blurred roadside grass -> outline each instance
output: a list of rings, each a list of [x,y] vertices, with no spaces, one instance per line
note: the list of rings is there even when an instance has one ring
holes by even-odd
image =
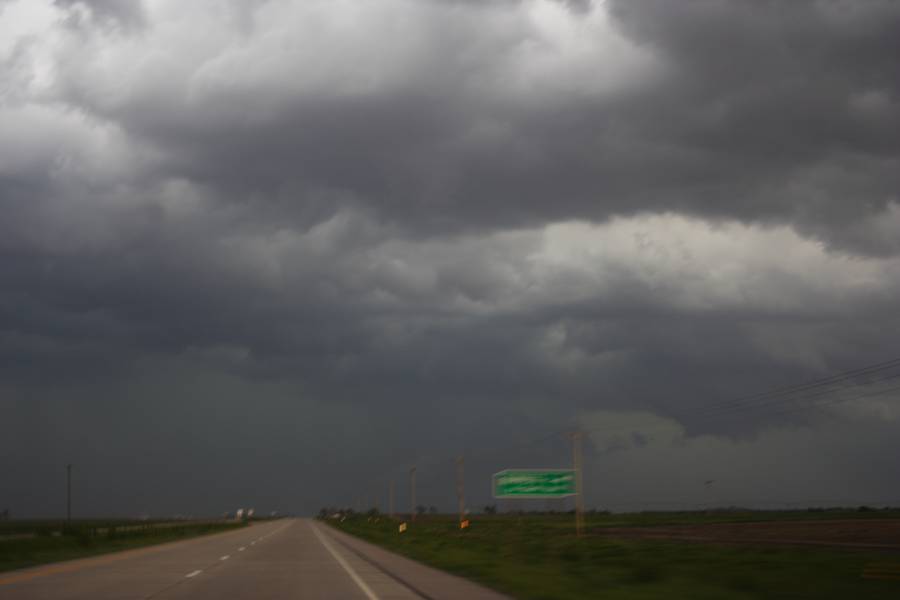
[[[86,557],[184,539],[243,527],[245,523],[218,521],[178,522],[172,523],[111,520],[93,520],[89,521],[76,521],[67,526],[59,521],[37,521],[5,522],[0,529],[0,533],[7,537],[0,537],[0,572],[18,569],[48,563]]]
[[[471,579],[520,599],[587,598],[622,599],[676,598],[713,599],[789,598],[830,599],[900,598],[900,582],[865,579],[861,576],[867,565],[884,560],[900,563],[900,553],[784,546],[735,545],[620,539],[603,535],[603,527],[644,526],[728,521],[728,515],[695,513],[590,516],[587,524],[591,535],[575,538],[571,515],[472,516],[470,528],[460,531],[453,516],[421,516],[401,535],[397,530],[397,522],[384,517],[352,516],[343,521],[327,519],[332,526],[422,562]],[[762,520],[757,516],[731,515],[731,521]],[[769,515],[774,521],[788,519],[799,513]]]

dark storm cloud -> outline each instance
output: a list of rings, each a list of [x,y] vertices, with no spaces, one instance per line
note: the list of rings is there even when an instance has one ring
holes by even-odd
[[[733,214],[741,218],[770,217],[789,220],[805,232],[818,233],[824,240],[860,251],[897,252],[896,242],[878,235],[869,240],[845,232],[858,222],[884,215],[897,204],[900,115],[900,81],[893,73],[900,48],[900,11],[895,3],[808,2],[760,4],[751,2],[673,3],[653,2],[611,2],[610,11],[624,32],[637,42],[654,48],[669,60],[672,76],[659,100],[641,108],[639,123],[651,133],[710,159],[707,172],[686,173],[695,194],[694,202],[680,205],[700,212]]]
[[[697,416],[706,404],[894,356],[900,324],[894,300],[900,290],[898,176],[897,6],[891,3],[450,2],[271,2],[252,3],[56,2],[42,29],[22,18],[22,35],[0,50],[0,349],[1,449],[15,464],[21,490],[68,460],[94,465],[95,473],[120,473],[131,462],[158,479],[155,486],[130,473],[113,499],[101,494],[103,475],[93,483],[97,510],[219,510],[254,494],[274,504],[285,494],[307,511],[359,492],[334,473],[376,483],[409,463],[528,441],[558,428],[605,421],[627,424],[624,440],[593,439],[592,450],[619,465],[608,449],[639,448],[628,459],[648,470],[667,453],[720,470],[723,447],[742,460],[790,450],[791,430],[839,448],[834,430],[817,430],[819,412],[800,411],[787,417],[762,411],[714,421]],[[473,474],[514,463],[566,461],[563,443],[474,461]],[[885,397],[874,407],[851,402],[858,431],[896,428],[897,405]],[[21,492],[15,511],[53,512],[51,501]],[[321,498],[278,475],[288,472],[323,481]],[[663,442],[646,428],[659,425],[679,432]],[[6,2],[2,17],[26,4]],[[218,479],[232,482],[208,498]],[[153,496],[150,487],[180,491]]]
[[[287,194],[298,200],[282,207],[293,219],[306,216],[307,198],[324,189],[342,192],[347,199],[411,229],[446,230],[530,225],[565,218],[599,219],[646,210],[678,210],[706,216],[790,223],[837,246],[865,252],[896,252],[896,241],[862,233],[896,201],[900,120],[895,60],[900,13],[893,3],[874,3],[865,7],[814,2],[759,6],[742,3],[693,4],[683,7],[653,2],[610,4],[611,25],[600,18],[604,7],[582,5],[565,30],[541,29],[534,15],[480,19],[440,3],[409,9],[428,42],[402,35],[396,40],[381,40],[378,25],[350,40],[338,29],[333,40],[316,36],[272,58],[261,49],[233,50],[210,60],[145,70],[136,93],[114,102],[86,87],[95,84],[76,63],[91,58],[75,53],[60,85],[74,104],[112,120],[169,156],[166,173],[209,183],[224,197]],[[323,53],[324,65],[338,74],[315,73],[310,86],[302,82],[311,69],[306,55]],[[525,13],[522,3],[495,3],[476,9],[491,15]],[[243,69],[256,70],[246,82],[237,74]],[[287,13],[299,24],[307,14]],[[625,33],[612,45],[602,39]]]

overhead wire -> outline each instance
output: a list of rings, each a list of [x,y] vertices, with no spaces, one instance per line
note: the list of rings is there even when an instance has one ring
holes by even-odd
[[[679,420],[689,417],[701,420],[725,418],[748,411],[782,408],[771,415],[782,415],[817,407],[821,405],[855,401],[900,390],[900,384],[862,394],[856,394],[851,397],[832,395],[850,390],[856,390],[900,378],[900,371],[893,373],[883,373],[892,369],[900,369],[900,357],[845,371],[802,383],[778,387],[774,389],[741,397],[728,401],[721,401],[678,413],[674,417]],[[502,455],[512,451],[531,447],[576,429],[592,433],[623,431],[634,428],[626,425],[607,427],[573,427],[559,429],[532,439],[499,447],[465,451],[460,454],[470,458]],[[454,460],[455,456],[442,456],[430,455],[418,459],[412,464],[418,468],[425,465]],[[641,429],[643,433],[666,429],[670,426],[660,426],[655,428]],[[393,473],[410,469],[408,465],[389,469]],[[797,405],[801,401],[808,402],[804,405]]]
[[[789,385],[729,400],[709,404],[702,408],[706,410],[728,409],[740,406],[751,405],[760,400],[775,399],[805,391],[831,385],[850,380],[854,377],[869,375],[890,369],[900,368],[900,357],[863,367],[842,372],[829,376],[798,384]]]

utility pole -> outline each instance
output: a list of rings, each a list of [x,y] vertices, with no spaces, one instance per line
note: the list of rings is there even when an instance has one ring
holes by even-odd
[[[575,500],[575,513],[576,533],[579,538],[583,535],[583,513],[584,509],[583,500],[582,456],[582,431],[576,431],[571,434],[573,446],[573,468],[575,472],[576,481]]]
[[[71,520],[71,480],[72,464],[67,464],[67,520],[67,524],[70,524]]]
[[[464,456],[460,455],[457,459],[457,491],[459,511],[459,519],[460,525],[465,519],[465,499],[464,486],[465,482],[464,477]]]
[[[414,466],[410,468],[410,497],[411,507],[410,520],[413,521],[415,520],[416,512],[416,488],[415,483],[416,471],[416,467]]]
[[[394,517],[394,482],[395,481],[391,480],[389,486],[389,517],[393,519]]]

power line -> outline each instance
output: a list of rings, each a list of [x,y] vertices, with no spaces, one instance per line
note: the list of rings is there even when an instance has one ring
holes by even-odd
[[[900,358],[895,358],[890,360],[850,370],[807,382],[785,386],[727,401],[718,402],[707,405],[705,409],[712,410],[720,408],[726,409],[752,403],[756,401],[782,397],[800,392],[831,385],[863,375],[869,375],[893,368],[900,368]]]
[[[694,417],[701,420],[724,418],[752,410],[764,410],[781,407],[779,411],[770,414],[781,415],[817,407],[821,405],[848,402],[900,390],[900,385],[881,389],[851,397],[829,397],[837,393],[867,387],[900,378],[900,372],[884,373],[892,369],[900,369],[900,357],[849,370],[803,383],[784,386],[763,392],[747,395],[728,401],[720,401],[679,413],[676,418]],[[464,452],[464,455],[471,457],[501,456],[511,451],[529,448],[553,438],[571,432],[571,427],[554,431],[533,439],[504,446]],[[454,456],[430,456],[420,458],[414,463],[419,466],[453,461]],[[628,425],[605,428],[578,428],[588,432],[621,431],[628,430]],[[411,496],[414,495],[414,469],[411,473]],[[806,405],[795,405],[804,400]],[[645,431],[664,429],[658,427]],[[843,387],[834,387],[843,383]]]
[[[802,393],[773,395],[762,399],[762,401],[752,404],[746,404],[731,406],[723,406],[712,408],[707,406],[699,407],[692,411],[683,411],[679,416],[696,416],[710,418],[725,416],[737,412],[759,410],[786,404],[812,400],[857,388],[865,387],[900,378],[900,372],[881,377],[839,388],[834,387],[817,390],[811,393]],[[810,405],[815,405],[821,401],[813,401]],[[797,410],[801,410],[805,407],[801,406]],[[804,391],[809,392],[810,388]]]
[[[844,397],[827,399],[817,402],[810,406],[801,406],[787,407],[777,412],[770,413],[774,415],[781,415],[809,409],[820,404],[834,404],[846,402],[851,402],[865,398],[877,396],[896,391],[900,391],[900,385],[897,385],[862,394],[858,394],[849,398]],[[584,428],[584,431],[595,433],[622,431],[628,430],[630,426],[613,426],[615,427],[597,428]],[[731,415],[723,414],[716,415],[699,415],[698,419],[702,421],[717,418],[725,418]],[[664,426],[646,429],[642,429],[643,432],[666,430],[668,428]],[[884,378],[878,382],[900,377],[900,373],[889,378]],[[837,391],[847,391],[845,390],[834,390]],[[678,416],[684,416],[683,412],[682,414]]]

